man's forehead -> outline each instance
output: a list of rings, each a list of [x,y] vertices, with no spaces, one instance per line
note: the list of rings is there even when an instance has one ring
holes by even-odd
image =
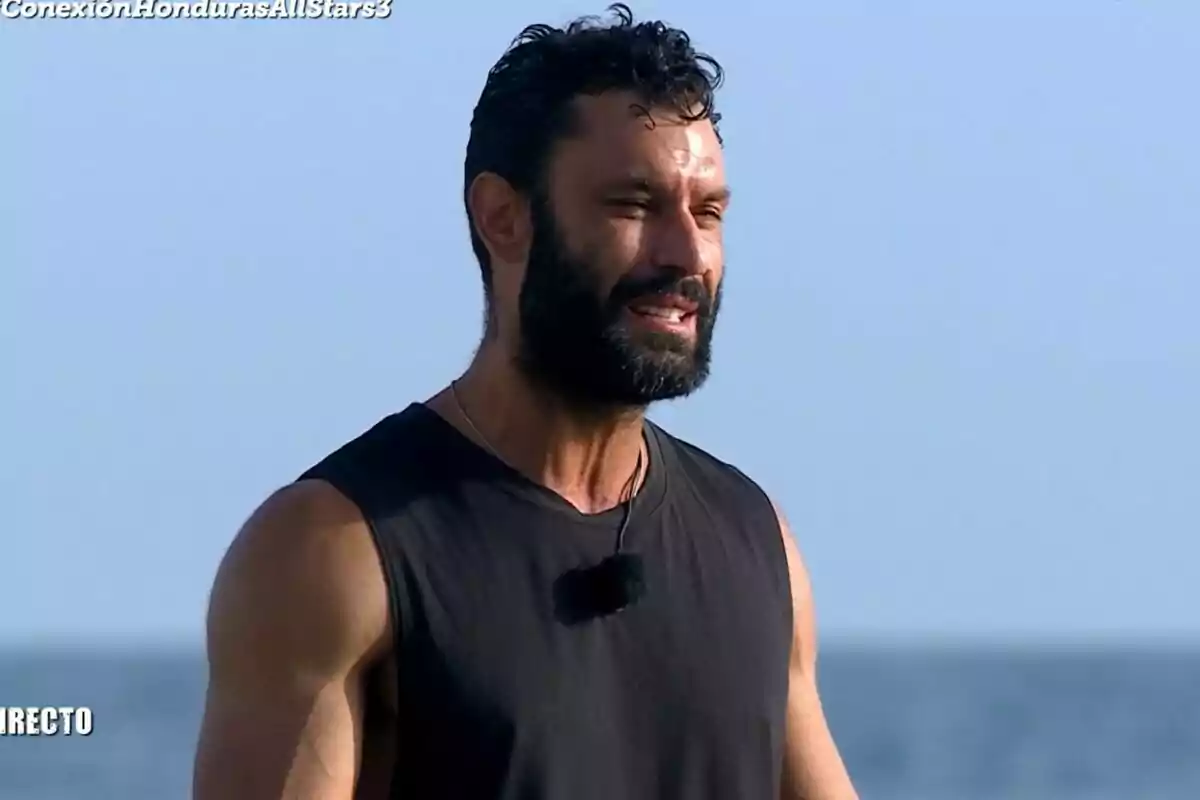
[[[703,179],[717,177],[720,165],[720,147],[715,145],[715,134],[710,142],[693,123],[683,129],[684,139],[678,146],[670,148],[671,156],[682,174],[687,177]]]
[[[706,119],[686,120],[674,109],[642,106],[633,95],[624,92],[577,99],[578,127],[571,139],[574,146],[565,148],[574,151],[572,161],[587,171],[668,169],[688,178],[710,179],[719,178],[723,164],[722,149],[711,122]]]

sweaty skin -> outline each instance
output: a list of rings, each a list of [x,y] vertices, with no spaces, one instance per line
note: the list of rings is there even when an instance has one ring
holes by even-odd
[[[210,603],[207,640],[210,677],[194,775],[194,800],[339,800],[386,797],[395,707],[394,691],[389,692],[390,632],[384,579],[368,529],[356,507],[326,483],[302,482],[277,491],[256,510],[234,539],[218,571]]]
[[[776,512],[787,558],[793,608],[793,641],[789,672],[789,684],[782,789],[782,800],[857,800],[857,795],[829,728],[820,698],[817,682],[817,639],[811,582],[791,529],[782,512],[776,504]]]
[[[328,484],[307,480],[281,489],[265,501],[238,532],[217,573],[210,603],[207,638],[210,677],[195,767],[194,800],[383,800],[395,759],[404,759],[404,742],[396,741],[395,648],[383,574],[367,526],[357,508]],[[557,146],[548,180],[554,209],[574,251],[589,254],[605,291],[639,265],[672,264],[716,292],[724,267],[722,219],[729,202],[720,145],[708,121],[682,123],[663,115],[651,126],[630,111],[637,98],[612,93],[578,102],[582,133]],[[641,446],[641,411],[627,409],[583,417],[539,390],[512,367],[520,334],[517,304],[531,231],[528,203],[497,177],[484,175],[471,188],[472,217],[491,254],[497,335],[485,343],[460,383],[460,395],[491,446],[514,467],[586,512],[616,506]],[[795,609],[781,800],[858,800],[827,725],[817,689],[815,627],[809,578],[790,530],[779,514]],[[427,403],[471,440],[479,438],[457,413],[446,389]]]
[[[705,153],[706,145],[704,137],[691,127],[686,127],[684,132],[688,145],[687,149],[675,151],[676,162],[682,175],[700,180],[704,180],[714,178],[717,172],[716,160]]]

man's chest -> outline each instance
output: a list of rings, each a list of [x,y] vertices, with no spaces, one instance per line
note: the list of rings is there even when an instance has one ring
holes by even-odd
[[[410,638],[400,646],[401,688],[405,698],[416,701],[430,713],[460,715],[461,724],[523,736],[601,736],[614,724],[629,728],[659,725],[661,719],[701,736],[703,731],[766,724],[783,710],[790,650],[790,598],[779,590],[778,569],[769,550],[754,546],[755,538],[717,520],[693,516],[691,526],[667,524],[629,531],[629,550],[638,555],[644,568],[645,594],[619,613],[563,615],[555,588],[568,572],[599,562],[612,546],[609,540],[584,551],[556,548],[521,547],[522,541],[480,529],[473,538],[488,545],[460,547],[454,568],[423,573],[412,599],[420,618],[405,626]]]

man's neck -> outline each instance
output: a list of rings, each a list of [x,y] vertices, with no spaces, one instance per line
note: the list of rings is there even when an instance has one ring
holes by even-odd
[[[642,475],[634,476],[643,447],[644,412],[640,409],[618,409],[607,412],[574,408],[558,397],[534,385],[513,366],[498,359],[478,358],[461,378],[429,400],[427,404],[469,438],[535,482],[549,488],[584,513],[596,513],[614,507],[624,500],[633,478],[639,486]]]

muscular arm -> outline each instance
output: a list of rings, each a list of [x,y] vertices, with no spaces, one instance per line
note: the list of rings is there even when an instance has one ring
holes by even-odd
[[[194,774],[194,800],[349,800],[353,795],[359,763],[364,671],[380,654],[388,633],[386,592],[378,560],[363,519],[351,503],[325,483],[306,482],[283,489],[265,502],[240,531],[218,570],[212,594],[208,622],[209,685]]]
[[[788,563],[793,607],[793,639],[789,676],[782,800],[857,800],[857,796],[829,729],[819,696],[816,677],[817,648],[811,586],[807,571],[785,518],[776,507]]]

